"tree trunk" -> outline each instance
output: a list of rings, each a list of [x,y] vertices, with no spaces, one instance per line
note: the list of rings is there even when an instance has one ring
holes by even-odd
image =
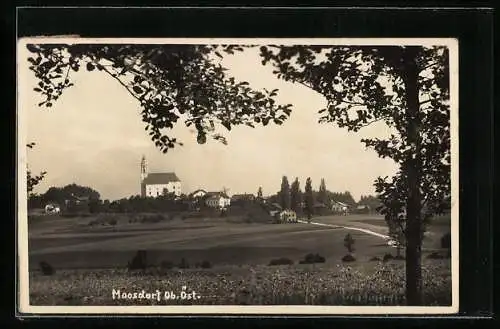
[[[416,306],[423,305],[422,290],[421,256],[422,234],[421,209],[421,193],[420,189],[421,179],[421,162],[419,129],[421,124],[419,114],[418,69],[416,62],[416,57],[420,47],[406,47],[403,58],[403,76],[406,94],[407,140],[408,144],[412,147],[412,151],[406,162],[405,170],[407,177],[408,189],[406,209],[407,220],[406,231],[406,293],[407,305]]]

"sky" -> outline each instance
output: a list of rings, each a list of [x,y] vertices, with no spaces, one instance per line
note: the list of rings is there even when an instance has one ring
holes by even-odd
[[[260,185],[265,195],[274,194],[280,189],[282,176],[286,175],[290,182],[298,177],[303,190],[306,177],[311,177],[314,189],[318,188],[321,178],[325,179],[327,189],[333,192],[350,191],[354,198],[374,193],[373,181],[379,176],[389,176],[395,173],[396,166],[392,160],[379,158],[373,150],[367,149],[360,140],[366,137],[384,137],[390,133],[383,123],[372,124],[355,134],[333,124],[318,124],[318,111],[326,105],[324,97],[304,86],[280,80],[273,75],[272,67],[261,65],[257,49],[250,49],[232,56],[228,55],[220,62],[237,81],[247,81],[255,89],[279,89],[277,101],[294,106],[291,116],[282,126],[271,125],[253,128],[241,126],[234,127],[231,131],[221,131],[228,141],[228,146],[209,138],[204,146],[197,143],[195,134],[180,121],[170,134],[185,144],[163,154],[151,141],[141,119],[139,103],[115,80],[99,71],[72,73],[73,87],[66,90],[51,109],[36,106],[42,100],[33,90],[37,82],[32,72],[28,70],[26,57],[20,57],[19,76],[19,111],[27,119],[21,122],[21,131],[26,133],[27,141],[36,142],[35,148],[28,150],[27,161],[32,172],[48,171],[45,179],[35,188],[35,192],[42,193],[52,186],[62,186],[73,183],[91,187],[101,193],[101,198],[113,200],[140,194],[140,163],[142,155],[146,156],[150,172],[175,172],[182,182],[182,193],[188,193],[200,188],[216,192],[225,187],[230,194],[256,193]]]

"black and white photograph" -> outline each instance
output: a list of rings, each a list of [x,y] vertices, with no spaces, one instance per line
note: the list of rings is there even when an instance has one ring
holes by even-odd
[[[450,38],[421,39],[235,38],[220,39],[170,38],[135,39],[62,37],[23,37],[17,44],[18,258],[20,311],[34,314],[51,313],[260,314],[450,314],[458,312],[458,41]]]

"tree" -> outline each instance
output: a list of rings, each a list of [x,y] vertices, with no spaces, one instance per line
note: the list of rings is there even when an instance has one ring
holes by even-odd
[[[73,183],[62,187],[50,187],[41,197],[44,202],[55,202],[61,204],[65,204],[65,200],[72,200],[73,197],[88,198],[90,204],[93,210],[97,210],[100,204],[100,193],[90,187],[82,186]]]
[[[320,184],[318,192],[317,199],[318,202],[323,204],[328,205],[328,199],[326,185],[325,181],[322,177]]]
[[[31,171],[28,167],[27,170],[27,188],[28,198],[32,196],[33,196],[33,191],[35,186],[39,184],[43,179],[47,173],[48,172],[44,171],[39,174],[35,176],[32,175]],[[36,144],[32,142],[26,145],[28,149],[32,149]]]
[[[344,245],[350,254],[354,252],[354,245],[355,241],[352,237],[350,233],[347,233],[344,239]]]
[[[365,195],[367,196],[362,195],[360,198],[360,202],[359,200],[358,205],[364,205],[369,207],[371,212],[372,211],[375,210],[381,206],[381,204],[380,200],[377,196],[369,195]]]
[[[257,195],[257,199],[262,200],[263,198],[263,192],[262,187],[259,187],[258,190]]]
[[[308,177],[305,184],[304,200],[305,206],[305,212],[307,216],[309,220],[313,214],[313,210],[314,200],[312,188],[312,182],[310,177]]]
[[[279,78],[304,85],[323,95],[327,101],[327,107],[320,110],[322,123],[334,123],[351,131],[357,131],[376,122],[384,122],[393,132],[388,139],[375,138],[362,140],[366,146],[374,149],[380,157],[389,157],[399,164],[400,170],[391,180],[387,177],[378,179],[375,184],[378,193],[383,194],[387,204],[400,204],[390,201],[391,196],[402,202],[401,209],[390,209],[391,213],[400,213],[404,207],[406,216],[391,216],[403,226],[406,239],[406,297],[408,305],[422,305],[421,247],[425,222],[441,211],[444,198],[450,192],[449,66],[449,52],[447,47],[399,46],[264,46],[260,48],[264,66],[268,62],[275,67],[274,72]]]
[[[290,209],[291,204],[290,203],[290,188],[288,180],[286,176],[282,177],[281,189],[279,193],[279,198],[281,207],[284,209]]]
[[[79,71],[82,67],[88,71],[98,71],[114,79],[123,86],[142,108],[141,114],[152,141],[165,153],[170,149],[183,143],[166,133],[181,119],[187,127],[194,126],[197,131],[197,141],[201,144],[205,143],[208,135],[221,142],[227,143],[226,138],[219,133],[217,128],[221,126],[229,131],[233,125],[244,125],[253,127],[257,124],[267,125],[271,122],[280,126],[291,114],[291,105],[277,105],[275,99],[278,90],[254,91],[247,82],[236,82],[234,78],[225,76],[226,69],[213,60],[217,57],[243,50],[244,46],[226,45],[160,45],[120,44],[28,44],[30,68],[38,80],[38,85],[33,89],[43,97],[38,106],[51,107],[60,98],[65,90],[73,86],[71,79],[72,72]]]
[[[296,213],[301,212],[302,198],[302,193],[300,189],[300,184],[298,178],[296,178],[292,184],[291,187],[291,194],[290,192],[291,198],[290,196],[291,202],[291,209],[295,211]]]
[[[354,199],[349,191],[341,192],[333,192],[327,191],[327,196],[328,194],[329,199],[339,202],[345,203],[349,205],[354,206],[356,203]]]

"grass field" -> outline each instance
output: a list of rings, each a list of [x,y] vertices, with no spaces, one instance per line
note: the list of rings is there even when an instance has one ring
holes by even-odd
[[[178,289],[185,284],[206,296],[198,302],[207,304],[280,304],[384,304],[397,305],[402,303],[404,282],[404,260],[385,263],[369,261],[376,256],[381,258],[386,253],[396,254],[394,248],[389,247],[383,238],[348,229],[307,224],[276,224],[248,223],[236,217],[218,218],[194,218],[162,220],[156,223],[142,222],[130,223],[130,215],[106,215],[99,218],[102,222],[112,218],[116,220],[116,225],[88,225],[95,217],[74,218],[44,217],[29,220],[30,295],[32,304],[55,305],[79,304],[113,305],[118,302],[110,298],[112,289],[132,290],[136,289]],[[428,303],[449,303],[451,299],[451,274],[449,260],[426,260],[424,271],[426,278]],[[368,229],[383,234],[388,232],[382,217],[368,215],[328,216],[314,218],[312,222]],[[147,250],[151,272],[147,276],[128,273],[124,268],[138,250]],[[424,255],[439,249],[439,238],[450,229],[442,219],[427,235],[424,241]],[[210,262],[213,268],[160,271],[158,267],[164,260],[178,264],[183,257],[191,265],[204,261]],[[344,265],[340,259],[347,253],[342,241],[348,232],[355,238],[355,262]],[[298,261],[309,253],[317,253],[326,258],[326,262],[319,265],[297,265]],[[39,261],[46,261],[56,268],[56,274],[44,277],[38,270]],[[296,264],[289,266],[267,266],[270,260],[283,257],[291,259]],[[379,296],[379,300],[371,300],[368,296]],[[248,288],[239,290],[240,283]]]

